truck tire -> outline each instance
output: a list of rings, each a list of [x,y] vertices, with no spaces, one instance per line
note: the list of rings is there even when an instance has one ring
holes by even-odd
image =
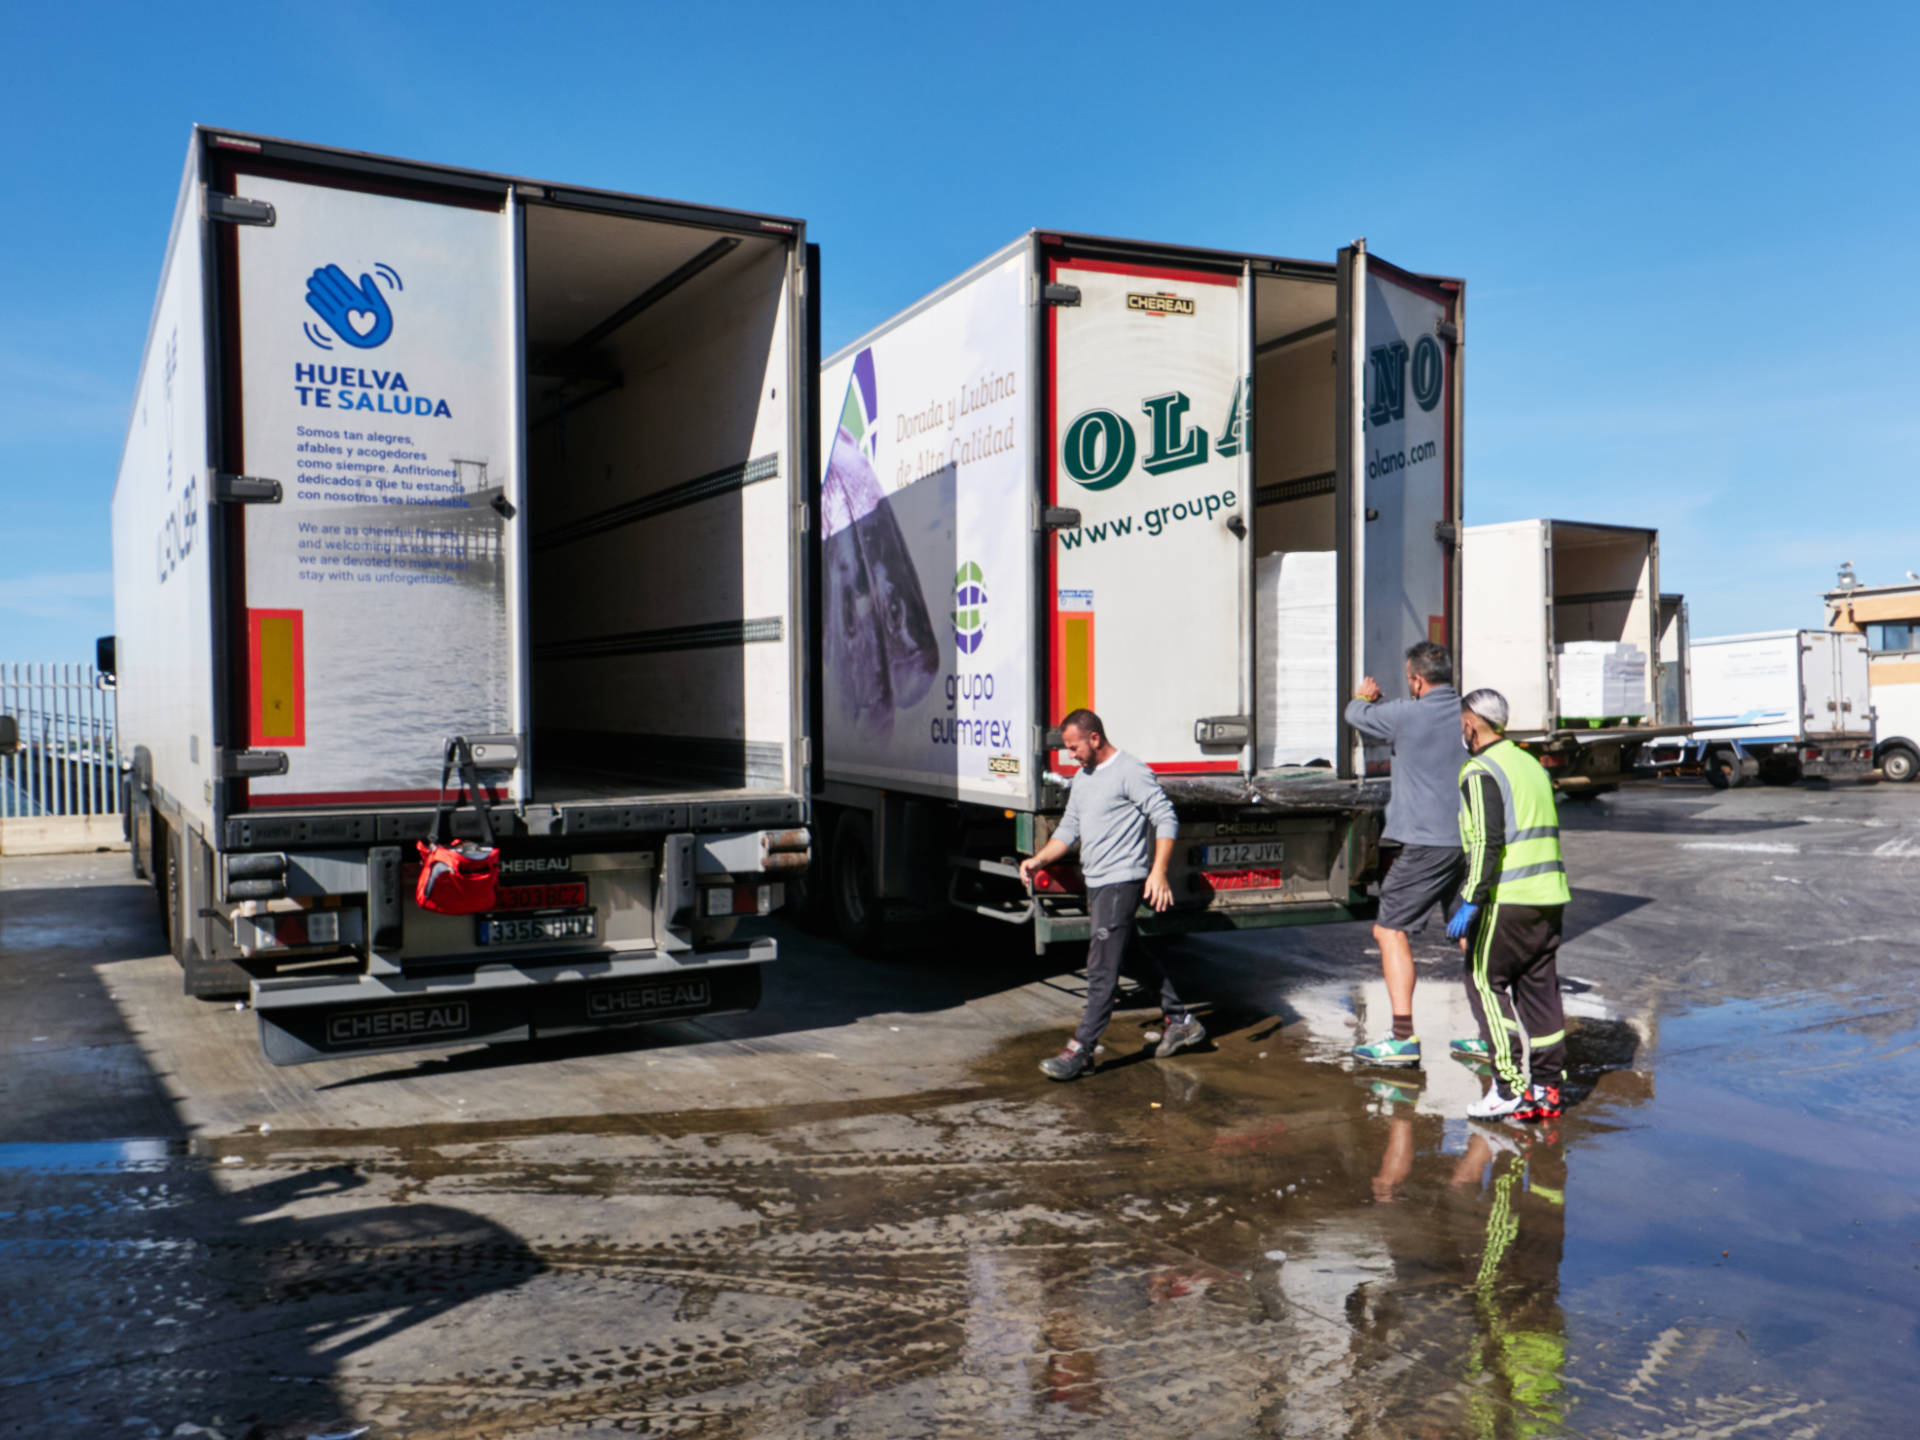
[[[864,955],[877,951],[881,929],[878,902],[873,883],[873,858],[870,822],[865,815],[850,811],[841,815],[834,831],[827,867],[830,905],[837,937],[849,948]]]
[[[1744,784],[1740,758],[1735,751],[1727,747],[1718,747],[1708,753],[1705,763],[1706,779],[1713,788],[1723,790],[1737,788]]]
[[[1879,763],[1883,779],[1896,783],[1910,783],[1915,777],[1916,771],[1920,769],[1920,755],[1912,748],[1903,744],[1896,744],[1888,747],[1881,755]]]

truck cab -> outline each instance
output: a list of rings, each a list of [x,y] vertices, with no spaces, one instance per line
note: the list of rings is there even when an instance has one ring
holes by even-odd
[[[1855,581],[1850,568],[1843,572],[1841,584],[1824,596],[1830,630],[1865,636],[1868,655],[1868,677],[1874,717],[1874,761],[1886,781],[1910,784],[1920,769],[1920,580],[1891,586],[1865,587]]]

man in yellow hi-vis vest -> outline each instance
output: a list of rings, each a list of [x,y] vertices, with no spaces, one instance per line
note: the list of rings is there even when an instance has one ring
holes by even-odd
[[[1493,1073],[1492,1087],[1467,1111],[1472,1118],[1557,1119],[1566,1057],[1565,1026],[1556,965],[1565,907],[1570,899],[1551,780],[1537,761],[1504,737],[1510,707],[1500,692],[1482,688],[1462,700],[1461,729],[1471,756],[1460,772],[1460,830],[1468,873],[1447,932],[1466,951],[1468,995],[1480,1026],[1479,1047],[1458,1043],[1454,1049],[1468,1059],[1483,1054]]]

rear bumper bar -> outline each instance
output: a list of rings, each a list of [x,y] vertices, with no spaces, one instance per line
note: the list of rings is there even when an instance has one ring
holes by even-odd
[[[472,968],[399,976],[353,975],[256,979],[251,990],[263,1052],[277,1066],[397,1051],[523,1041],[542,1036],[752,1010],[760,999],[760,966],[777,958],[777,942],[761,937],[727,949],[675,954],[652,950],[623,955],[557,956],[549,963],[493,962]]]
[[[1140,934],[1159,936],[1314,925],[1371,920],[1377,912],[1377,902],[1370,897],[1343,904],[1330,902],[1304,903],[1255,909],[1250,907],[1193,909],[1179,907],[1159,915],[1144,907],[1137,913],[1136,926]],[[1088,940],[1092,935],[1091,919],[1083,912],[1049,914],[1041,907],[1034,916],[1037,944],[1042,948],[1051,943]]]
[[[1802,776],[1834,778],[1857,777],[1870,773],[1875,764],[1870,743],[1853,749],[1831,752],[1823,750],[1819,758],[1799,760]]]

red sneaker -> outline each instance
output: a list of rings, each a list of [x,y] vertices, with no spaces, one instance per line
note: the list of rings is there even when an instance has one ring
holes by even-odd
[[[1562,1100],[1559,1085],[1532,1085],[1527,1096],[1509,1118],[1525,1122],[1540,1122],[1558,1120],[1562,1115]]]

